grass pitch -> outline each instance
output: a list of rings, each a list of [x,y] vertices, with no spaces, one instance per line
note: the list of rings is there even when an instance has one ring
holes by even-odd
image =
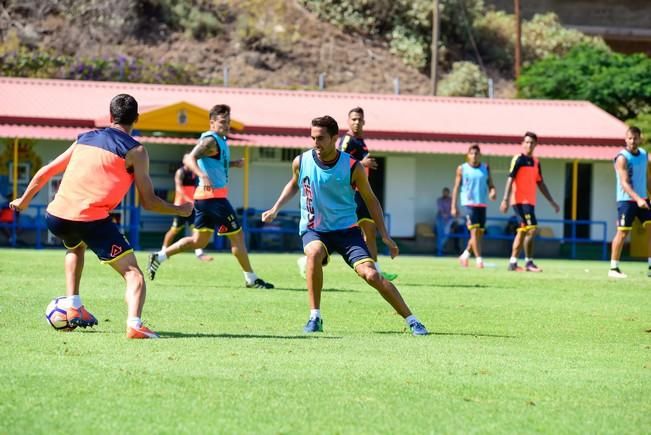
[[[383,259],[384,269],[401,274],[396,283],[410,306],[431,332],[429,337],[410,337],[403,322],[374,290],[364,284],[338,257],[326,269],[322,309],[325,333],[311,336],[301,333],[308,316],[305,286],[295,267],[296,255],[251,254],[255,272],[278,287],[271,291],[244,288],[242,275],[233,257],[219,253],[213,263],[200,263],[191,254],[177,256],[161,266],[155,282],[149,282],[144,321],[163,336],[161,340],[131,341],[124,338],[126,312],[123,282],[111,268],[99,264],[89,252],[82,287],[83,302],[101,321],[97,328],[66,333],[56,332],[45,323],[43,312],[50,299],[64,293],[63,250],[32,251],[0,249],[0,434],[93,432],[99,434],[196,433],[649,433],[651,426],[651,329],[651,283],[644,263],[624,263],[629,280],[608,281],[606,262],[540,260],[543,274],[507,273],[505,259],[489,259],[497,268],[460,270],[453,258],[400,257],[394,261]],[[146,264],[146,253],[138,253],[141,267]]]

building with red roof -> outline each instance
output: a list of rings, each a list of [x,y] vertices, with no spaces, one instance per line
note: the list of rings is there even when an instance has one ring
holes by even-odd
[[[154,182],[159,191],[173,190],[172,174],[182,155],[196,143],[197,134],[208,127],[207,112],[215,104],[231,105],[234,131],[230,140],[235,158],[246,156],[249,164],[245,171],[233,171],[231,200],[235,207],[265,208],[271,206],[290,175],[290,161],[300,150],[310,148],[309,127],[312,118],[328,114],[338,120],[342,134],[347,128],[347,113],[352,107],[363,106],[366,115],[365,138],[370,151],[380,162],[380,170],[371,177],[372,184],[391,219],[391,233],[397,237],[413,237],[417,222],[434,222],[436,199],[444,186],[452,187],[456,167],[462,163],[469,144],[479,143],[485,161],[490,164],[498,191],[502,193],[511,156],[519,154],[522,135],[527,131],[535,131],[540,139],[534,155],[541,159],[545,180],[552,194],[564,209],[559,217],[544,201],[539,202],[538,218],[572,218],[611,221],[615,220],[614,177],[611,161],[623,143],[626,125],[589,102],[435,97],[271,90],[11,78],[0,78],[0,137],[5,143],[2,156],[10,154],[14,142],[28,140],[34,151],[45,162],[62,152],[82,131],[108,125],[108,103],[118,93],[132,94],[140,103],[139,140],[149,148]],[[565,228],[560,224],[552,224],[551,231],[561,237]],[[0,178],[8,172],[6,159],[0,159]],[[490,204],[488,215],[499,215],[498,204]],[[599,229],[592,228],[590,237],[599,237]],[[48,202],[44,192],[37,200]],[[609,225],[609,233],[614,232],[614,225]]]

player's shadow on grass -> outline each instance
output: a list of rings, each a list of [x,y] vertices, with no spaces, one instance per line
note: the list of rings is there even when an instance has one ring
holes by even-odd
[[[465,336],[478,337],[501,338],[516,338],[516,336],[504,335],[495,334],[477,333],[438,332],[429,332],[429,336]],[[409,331],[375,331],[375,333],[379,334],[396,335],[409,334]]]
[[[456,288],[484,288],[497,287],[493,285],[479,284],[458,284],[436,283],[431,284],[415,283],[401,283],[400,286],[403,287],[407,286],[422,287],[427,287]]]
[[[292,291],[307,292],[307,289],[304,287],[297,288],[293,287],[277,287],[274,289],[269,290],[272,291],[279,291],[277,290],[286,291]],[[325,288],[321,290],[323,291],[321,292],[345,292],[343,293],[350,292],[359,292],[359,290],[348,289],[334,288]]]
[[[314,339],[339,339],[343,338],[339,336],[307,335],[283,335],[261,334],[250,334],[210,333],[193,333],[167,332],[159,331],[160,339],[171,338],[216,338],[239,339],[258,339],[262,338],[267,339],[274,339],[291,340],[295,339],[299,340]]]

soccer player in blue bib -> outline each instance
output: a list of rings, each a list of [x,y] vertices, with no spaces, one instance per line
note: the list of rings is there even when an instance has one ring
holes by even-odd
[[[467,227],[470,232],[470,239],[466,248],[459,258],[461,265],[467,267],[471,252],[475,254],[477,267],[483,269],[484,265],[481,253],[481,244],[486,221],[486,210],[488,199],[496,200],[496,192],[488,165],[480,161],[481,157],[480,147],[476,144],[469,146],[467,157],[467,162],[457,168],[451,203],[451,213],[455,218],[459,213],[457,207],[457,199],[461,190],[460,201],[464,210]]]
[[[310,312],[310,317],[304,328],[305,333],[323,332],[323,324],[320,311],[320,302],[323,283],[323,266],[327,264],[331,252],[338,251],[357,274],[378,291],[405,320],[413,335],[427,335],[427,330],[412,313],[395,286],[378,272],[357,224],[355,189],[359,192],[376,224],[383,241],[390,251],[392,258],[398,255],[398,248],[387,232],[381,207],[370,186],[364,170],[359,163],[347,153],[337,150],[336,145],[339,129],[336,121],[330,115],[312,119],[311,135],[313,148],[296,157],[292,164],[292,177],[282,191],[274,206],[262,214],[262,221],[267,222],[273,221],[280,209],[300,190],[301,218],[299,228],[307,261],[306,275]]]
[[[615,157],[614,164],[617,181],[616,194],[618,214],[617,231],[612,243],[610,269],[607,275],[611,278],[624,278],[628,277],[619,268],[619,261],[624,242],[632,227],[633,221],[637,217],[646,230],[649,254],[651,254],[651,217],[650,205],[647,192],[648,188],[648,156],[646,151],[639,147],[641,140],[641,129],[632,126],[626,131],[625,140],[626,146]],[[648,259],[649,269],[647,276],[651,277],[651,255]]]

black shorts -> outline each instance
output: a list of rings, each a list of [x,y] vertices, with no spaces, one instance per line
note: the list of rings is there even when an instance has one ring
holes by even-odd
[[[191,215],[187,217],[179,216],[175,216],[172,223],[172,227],[176,228],[180,228],[188,224],[191,226],[195,225],[194,224],[195,216],[195,211],[193,208]]]
[[[651,220],[651,210],[642,208],[639,207],[635,201],[617,201],[617,208],[618,212],[617,229],[620,230],[630,230],[632,227],[634,219],[637,217],[642,224],[644,225]],[[647,199],[647,204],[649,204],[649,200]]]
[[[356,212],[357,218],[358,223],[364,220],[374,222],[373,218],[372,218],[368,209],[363,199],[358,191],[355,191]]]
[[[537,220],[535,214],[535,206],[530,204],[514,204],[513,209],[517,216],[518,220],[519,227],[517,231],[525,231],[537,228]]]
[[[110,263],[133,251],[133,249],[123,234],[121,234],[118,227],[113,221],[111,217],[95,221],[89,221],[85,222],[62,219],[48,213],[46,219],[48,230],[61,240],[66,248],[71,249],[78,247],[83,241],[98,257],[103,262]]]
[[[301,236],[304,249],[308,244],[316,242],[323,244],[326,249],[327,255],[323,261],[323,265],[327,265],[329,261],[330,252],[338,252],[344,259],[348,265],[354,269],[358,264],[369,261],[374,262],[364,241],[361,230],[357,227],[342,230],[323,232],[319,232],[312,230],[308,230]]]
[[[229,235],[241,231],[241,227],[237,218],[235,212],[230,203],[226,198],[210,198],[212,199],[195,200],[194,207],[196,211],[194,225],[196,231],[208,231],[213,232],[217,227],[218,235]]]
[[[485,228],[486,220],[486,207],[466,206],[465,211],[466,224],[468,229],[471,230],[476,228],[483,229]]]

